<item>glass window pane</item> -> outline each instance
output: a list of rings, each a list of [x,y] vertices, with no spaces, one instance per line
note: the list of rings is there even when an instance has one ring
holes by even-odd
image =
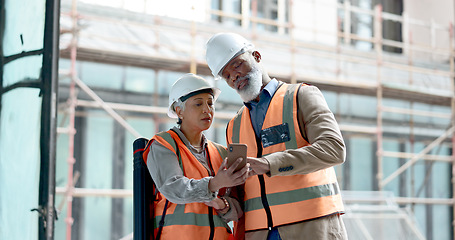
[[[92,111],[87,120],[87,124],[85,144],[86,154],[84,157],[85,161],[85,168],[81,175],[85,181],[85,188],[100,189],[112,189],[112,141],[108,141],[113,138],[113,120],[106,116],[100,115],[100,111]],[[83,225],[85,239],[106,239],[106,236],[110,236],[111,228],[111,199],[108,197],[86,197],[84,200],[84,214]]]
[[[136,137],[126,131],[125,153],[126,159],[125,158],[126,163],[125,176],[125,189],[133,189],[132,179],[133,167],[132,163],[133,159],[133,143]],[[146,139],[151,139],[155,135],[157,131],[155,123],[152,119],[128,119],[128,123]]]
[[[168,95],[173,84],[177,79],[184,75],[185,74],[174,72],[164,71],[160,71],[158,75],[158,83],[159,81],[158,93],[161,94]]]
[[[323,91],[321,90],[323,94],[324,98],[325,98],[330,110],[336,115],[337,114],[337,110],[339,99],[338,101],[339,96],[340,95],[335,92],[327,91]]]
[[[439,198],[451,198],[451,190],[452,192],[450,181],[447,180],[451,179],[451,165],[450,163],[438,162],[433,162],[432,177],[431,182],[432,180],[432,197]],[[445,154],[448,155],[450,154]]]
[[[133,191],[133,146],[132,148],[133,142],[137,138],[127,132],[125,139],[125,144],[124,148],[126,152],[125,153],[125,162],[126,162],[124,171],[125,175],[125,180],[124,188]],[[152,119],[128,119],[127,122],[137,131],[145,138],[149,139],[153,137],[156,133],[156,125]],[[129,198],[125,198],[123,203],[124,215],[123,222],[124,220],[124,235],[130,234],[133,230],[133,197]]]
[[[126,73],[125,90],[130,91],[150,93],[153,93],[155,89],[155,72],[154,70],[135,67],[126,67]]]
[[[41,103],[40,90],[35,88],[18,88],[2,94],[2,107],[0,115],[0,182],[4,184],[0,188],[0,227],[0,233],[1,239],[38,239],[38,213],[29,210],[38,208],[39,185],[40,175],[40,141]],[[4,4],[5,16],[3,38],[0,43],[3,53],[6,57],[25,52],[43,49],[45,0],[29,0],[21,1],[5,0]],[[42,55],[37,55],[20,58],[7,63],[3,67],[3,87],[9,86],[18,82],[39,80],[42,63]]]
[[[71,60],[62,58],[60,58],[59,61],[59,71],[70,74],[69,73],[71,66]],[[71,78],[67,74],[66,76],[59,74],[59,84],[70,84],[70,82]]]
[[[389,176],[399,168],[401,164],[400,163],[400,158],[390,157],[383,157],[383,178],[385,178]],[[395,178],[385,186],[384,190],[391,191],[393,191],[396,196],[400,196],[400,180],[400,176],[399,176]],[[400,146],[398,141],[390,140],[384,140],[383,145],[383,146],[384,151],[397,152],[401,151],[399,149]]]
[[[56,154],[56,187],[65,187],[67,183],[68,171],[68,154],[69,138],[68,134],[57,133]],[[63,113],[64,112],[59,112],[58,117],[58,127],[64,128],[68,126],[69,122],[68,116]]]
[[[221,92],[218,98],[217,102],[235,104],[239,104],[239,106],[243,104],[243,102],[241,98],[237,92],[228,85],[227,84],[224,80],[217,80],[216,82],[215,80],[216,87],[218,87],[221,91]],[[218,108],[218,109],[215,110],[223,110]]]
[[[66,187],[68,182],[68,158],[69,138],[68,134],[62,133],[57,133],[56,152],[56,187]],[[55,221],[54,239],[65,239],[66,235],[66,228],[67,224],[64,220],[67,215],[67,201],[63,194],[56,194],[55,205],[56,209],[59,211],[58,214],[59,221]],[[63,128],[68,126],[69,122],[68,116],[63,113],[65,112],[58,112],[57,128],[58,126]],[[77,162],[81,159],[76,159]]]
[[[210,139],[224,146],[226,146],[226,129],[228,121],[226,120],[220,119],[216,119],[214,123],[211,128],[213,128],[216,133],[216,139]],[[216,118],[216,113],[215,116]]]
[[[421,197],[425,197],[425,181],[426,170],[425,161],[420,160],[406,170],[406,174],[409,180],[407,186],[413,187],[414,188],[410,189],[412,191],[410,195],[411,196]],[[419,142],[415,142],[417,143],[411,144],[409,146],[409,150],[410,152],[414,152],[416,154],[421,152],[427,145],[427,143]],[[413,177],[414,179],[411,178]]]
[[[5,0],[5,29],[3,43],[3,54],[6,56],[17,54],[23,51],[28,51],[43,49],[44,29],[44,25],[45,1],[29,0],[15,1],[17,0]]]
[[[80,71],[79,78],[89,86],[92,87],[106,88],[115,89],[121,89],[122,87],[123,67],[121,66],[106,64],[91,62],[78,62]]]
[[[333,111],[334,108],[331,106],[335,106],[339,105],[340,112],[338,113],[347,116],[352,116],[370,118],[375,118],[377,114],[377,108],[376,104],[377,104],[376,98],[368,96],[355,95],[351,94],[339,94],[337,98],[331,97],[326,100],[331,102],[329,105]],[[332,102],[336,101],[346,103],[348,104],[337,104],[337,102]]]
[[[450,239],[454,238],[451,236],[452,228],[451,230],[452,214],[453,210],[452,207],[448,206],[440,205],[433,205],[433,239]]]
[[[394,99],[383,99],[382,105],[387,107],[402,108],[410,108],[410,103],[407,101],[398,100]],[[408,117],[411,115],[399,113],[394,113],[385,111],[384,113],[383,111],[383,118],[387,120],[402,121],[409,121],[410,118]]]
[[[350,161],[351,170],[351,174],[350,178],[352,188],[351,190],[359,191],[360,190],[369,191],[373,190],[372,188],[372,184],[374,176],[373,171],[372,146],[371,139],[367,138],[362,138],[351,138],[350,142],[348,147],[351,148],[350,152],[355,153],[351,157]]]
[[[6,87],[18,82],[25,81],[35,81],[40,78],[40,74],[42,63],[42,55],[37,56],[33,56],[25,57],[15,60],[4,65],[3,87]]]
[[[40,131],[41,99],[39,96],[39,89],[25,88],[21,88],[3,94],[2,99],[2,108],[0,126],[0,182],[2,184],[0,188],[0,226],[8,226],[0,228],[0,235],[2,239],[37,239],[38,233],[37,212],[30,212],[30,210],[38,207],[38,203],[40,168]]]

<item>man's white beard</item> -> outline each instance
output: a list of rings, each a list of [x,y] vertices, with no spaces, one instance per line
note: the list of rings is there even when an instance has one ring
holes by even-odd
[[[262,85],[262,72],[258,67],[254,66],[250,72],[243,78],[248,78],[248,82],[247,84],[243,89],[239,90],[237,90],[237,92],[240,96],[244,102],[248,102],[256,98],[260,93]]]

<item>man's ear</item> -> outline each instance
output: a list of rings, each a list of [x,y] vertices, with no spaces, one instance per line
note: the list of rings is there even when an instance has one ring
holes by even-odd
[[[259,52],[258,51],[254,51],[252,54],[255,59],[258,63],[261,61],[261,56]]]

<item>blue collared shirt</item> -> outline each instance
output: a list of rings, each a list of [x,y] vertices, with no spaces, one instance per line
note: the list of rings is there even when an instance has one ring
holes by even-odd
[[[259,102],[251,101],[243,104],[249,109],[252,123],[256,136],[259,137],[266,114],[269,105],[271,100],[279,85],[279,82],[275,79],[273,79],[264,87],[259,96]]]

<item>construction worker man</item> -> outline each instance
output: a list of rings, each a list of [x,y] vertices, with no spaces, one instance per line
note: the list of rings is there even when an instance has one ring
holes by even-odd
[[[238,171],[234,172],[237,165],[241,162],[240,158],[228,168],[223,160],[227,154],[225,147],[208,140],[202,133],[211,126],[214,115],[214,104],[220,92],[218,88],[213,87],[202,77],[192,74],[185,74],[174,83],[170,91],[168,116],[172,118],[178,118],[178,127],[156,134],[149,142],[147,150],[143,154],[146,164],[159,192],[156,202],[155,211],[155,220],[160,223],[155,224],[155,239],[195,239],[227,239],[231,236],[229,226],[225,223],[237,219],[239,215],[243,214],[238,201],[224,194],[218,194],[220,189],[243,184],[248,176],[248,164]]]
[[[344,210],[336,175],[333,167],[345,161],[345,145],[339,127],[320,90],[314,86],[303,84],[288,84],[271,78],[261,63],[261,56],[250,41],[235,33],[218,33],[211,37],[206,46],[206,60],[215,79],[222,79],[239,94],[245,104],[227,126],[227,143],[245,143],[248,147],[248,161],[255,176],[248,178],[244,185],[244,224],[239,224],[234,235],[241,238],[243,226],[246,239],[347,239],[347,234],[341,216]]]

